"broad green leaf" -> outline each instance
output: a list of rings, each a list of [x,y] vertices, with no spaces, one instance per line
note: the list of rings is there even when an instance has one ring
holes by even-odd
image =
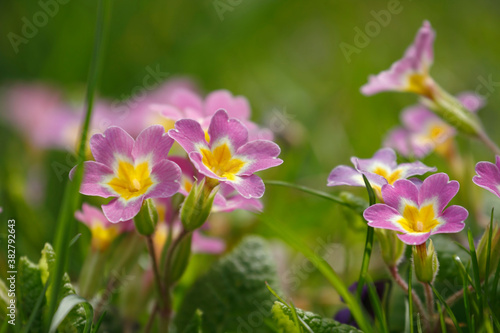
[[[56,331],[58,327],[62,324],[69,314],[73,311],[75,307],[79,306],[83,306],[85,308],[86,316],[86,322],[83,332],[90,332],[92,324],[93,316],[93,309],[87,300],[75,294],[71,294],[62,299],[57,310],[54,315],[51,322],[49,332],[52,333]],[[63,331],[67,331],[67,330],[63,328]]]
[[[351,326],[343,324],[329,318],[324,318],[319,315],[296,308],[297,316],[311,328],[313,332],[318,333],[360,333],[361,331]],[[283,303],[276,301],[272,308],[273,319],[278,328],[279,332],[286,333],[294,333],[299,332],[299,330],[294,323],[293,318],[292,310]]]
[[[42,283],[41,274],[39,267],[33,263],[26,257],[22,256],[19,260],[18,273],[18,280],[19,292],[18,305],[24,318],[22,319],[26,320],[30,317],[40,295],[40,294],[44,289],[44,284]],[[41,310],[32,321],[30,329],[30,332],[42,332],[43,318]],[[43,299],[42,307],[45,302]]]
[[[231,253],[222,258],[203,276],[195,282],[184,298],[177,313],[175,320],[177,331],[182,332],[188,325],[198,308],[203,312],[203,320],[202,324],[203,332],[230,332],[245,331],[266,332],[270,331],[264,322],[266,318],[270,318],[273,301],[273,297],[265,286],[266,281],[276,289],[278,282],[275,269],[275,264],[271,259],[271,254],[262,238],[250,236],[244,239],[238,247]]]

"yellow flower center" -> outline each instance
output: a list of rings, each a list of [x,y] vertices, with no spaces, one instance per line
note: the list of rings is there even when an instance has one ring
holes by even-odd
[[[387,169],[380,167],[376,167],[372,172],[385,178],[391,186],[397,180],[401,178],[402,171],[398,169],[392,172],[387,170]]]
[[[233,157],[231,151],[229,147],[226,143],[223,143],[211,150],[201,148],[202,160],[203,164],[218,176],[221,177],[226,178],[230,180],[234,180],[237,172],[241,170],[245,163],[245,162],[239,159]]]
[[[407,232],[421,232],[426,233],[430,231],[438,225],[439,223],[435,215],[433,204],[429,204],[419,208],[410,205],[406,205],[403,213],[403,217],[397,221]]]
[[[407,82],[406,91],[415,93],[426,96],[430,98],[431,98],[431,92],[427,83],[428,75],[419,73],[414,73],[409,76]]]
[[[103,224],[99,221],[95,221],[90,229],[92,237],[92,247],[100,251],[103,251],[107,249],[111,243],[119,234],[117,226],[112,226],[105,228]]]
[[[120,161],[117,168],[116,176],[112,180],[108,182],[109,186],[124,199],[126,200],[143,195],[153,183],[153,182],[150,176],[150,172],[148,162],[143,162],[135,166],[128,162],[124,161]]]

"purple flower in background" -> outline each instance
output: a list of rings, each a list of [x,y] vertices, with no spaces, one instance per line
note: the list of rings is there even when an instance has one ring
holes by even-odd
[[[455,205],[445,208],[459,190],[459,183],[455,181],[449,181],[448,175],[444,173],[439,173],[430,176],[424,180],[422,184],[416,184],[408,180],[398,180],[392,185],[388,184],[382,187],[382,196],[385,204],[376,204],[367,208],[363,214],[369,225],[375,228],[389,229],[401,232],[398,236],[402,241],[409,245],[419,245],[425,243],[429,236],[438,233],[455,233],[461,231],[465,226],[464,222],[468,216],[468,212],[465,208]]]
[[[81,194],[98,196],[106,198],[115,197],[107,204],[102,206],[105,216],[112,222],[126,221],[133,218],[139,211],[143,201],[149,198],[165,198],[171,196],[179,191],[181,171],[178,166],[166,158],[174,141],[165,132],[162,126],[158,125],[149,127],[140,133],[136,141],[120,127],[110,127],[102,134],[95,134],[90,141],[90,147],[95,160],[84,162],[84,175],[80,190]]]
[[[349,325],[358,328],[360,328],[348,308],[346,308],[337,312],[334,318],[338,322]],[[366,285],[364,285],[360,296],[361,302],[369,315],[373,320],[375,317],[375,312],[370,300],[368,288]],[[390,280],[381,280],[373,283],[378,297],[381,301],[383,298],[387,287],[390,288]],[[348,288],[351,293],[355,294],[358,286],[358,282],[356,281]],[[344,302],[343,298],[341,302]]]
[[[197,121],[190,119],[183,119],[176,122],[175,128],[168,132],[171,137],[184,148],[197,171],[207,177],[229,185],[245,198],[260,198],[264,193],[265,188],[262,180],[253,173],[280,165],[283,161],[277,157],[280,153],[280,147],[273,142],[265,140],[248,141],[248,129],[238,119],[230,119],[226,111],[219,109],[212,118],[206,133]]]
[[[364,187],[363,174],[367,177],[372,187],[380,193],[381,188],[386,184],[393,184],[395,181],[417,175],[422,175],[428,172],[436,171],[435,167],[428,167],[419,161],[410,163],[397,164],[395,152],[389,148],[384,148],[377,151],[371,159],[359,159],[352,156],[351,161],[355,168],[341,165],[333,169],[328,178],[327,186],[337,186],[341,185],[358,186]]]
[[[496,156],[495,163],[483,161],[476,164],[475,170],[477,174],[472,179],[475,184],[489,191],[499,197],[500,197],[500,156]]]
[[[371,95],[385,91],[403,91],[412,92],[426,96],[430,96],[433,83],[432,79],[429,75],[429,70],[433,62],[433,45],[435,33],[428,21],[424,21],[423,25],[419,30],[414,41],[406,51],[402,59],[395,62],[390,69],[369,77],[369,82],[361,87],[361,92],[366,95]]]
[[[90,229],[92,237],[91,244],[92,248],[99,251],[103,251],[107,249],[113,240],[120,234],[134,229],[133,220],[124,221],[118,225],[111,222],[105,217],[102,211],[98,208],[85,203],[82,206],[82,210],[75,212],[75,218],[86,225]]]

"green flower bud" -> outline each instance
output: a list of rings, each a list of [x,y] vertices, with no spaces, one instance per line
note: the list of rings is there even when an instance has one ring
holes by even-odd
[[[490,260],[489,270],[487,272],[486,270],[488,247],[489,231],[490,227],[488,226],[485,231],[480,240],[476,251],[477,253],[480,280],[483,280],[494,272],[496,271],[499,261],[497,254],[500,253],[500,230],[498,224],[493,226],[492,233],[491,245]]]
[[[156,224],[158,220],[158,214],[155,206],[152,199],[148,199],[143,202],[141,209],[138,214],[134,218],[134,224],[139,234],[146,236],[152,235],[154,233]]]
[[[439,268],[439,264],[437,254],[433,245],[432,240],[430,240],[427,249],[425,243],[413,247],[413,261],[416,275],[418,280],[423,283],[432,283],[436,276]]]
[[[173,283],[177,281],[181,278],[187,267],[191,253],[191,248],[192,232],[188,232],[180,241],[180,242],[174,251],[170,264],[168,276],[169,283]]]
[[[374,229],[380,244],[381,248],[382,257],[385,263],[390,267],[394,267],[398,265],[403,256],[406,244],[399,239],[396,231],[377,228]]]
[[[207,219],[211,211],[215,195],[218,189],[209,181],[206,182],[205,177],[200,183],[195,182],[192,187],[181,208],[180,215],[181,221],[186,231],[192,231],[202,226]]]

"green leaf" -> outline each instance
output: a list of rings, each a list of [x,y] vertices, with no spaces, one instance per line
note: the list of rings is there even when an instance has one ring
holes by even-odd
[[[203,332],[202,325],[203,313],[201,310],[197,309],[193,315],[193,316],[189,323],[182,332],[183,333],[201,333]]]
[[[86,323],[83,332],[90,332],[92,324],[93,316],[93,308],[87,300],[75,294],[72,294],[65,297],[59,304],[59,306],[52,319],[50,326],[49,332],[51,333],[55,332],[57,328],[61,325],[70,313],[78,306],[85,308],[86,319]],[[62,331],[68,331],[63,328]]]
[[[70,312],[59,326],[59,330],[62,332],[80,332],[84,329],[86,322],[86,311],[82,305],[77,304]],[[42,251],[42,255],[39,264],[42,281],[45,285],[49,276],[53,276],[55,274],[56,266],[56,255],[51,245],[46,243]],[[66,272],[62,278],[62,285],[58,293],[58,300],[56,304],[60,303],[66,296],[75,294],[75,291],[70,281],[69,277]],[[53,285],[50,285],[46,293],[48,303],[53,294],[51,291]]]
[[[299,319],[309,326],[312,331],[316,333],[357,333],[361,331],[351,326],[342,324],[330,318],[324,318],[319,315],[296,308],[295,310]],[[293,311],[286,305],[276,300],[272,308],[273,319],[278,328],[278,332],[289,333],[300,332],[294,323],[293,316]]]
[[[32,313],[35,308],[40,295],[44,289],[44,285],[42,282],[40,269],[37,265],[28,260],[28,258],[23,256],[19,260],[18,273],[19,297],[18,302],[21,312],[26,320],[31,317]],[[43,319],[42,312],[38,312],[33,319],[30,326],[30,332],[43,332]],[[42,301],[42,307],[45,303],[45,297]]]
[[[268,291],[265,284],[266,281],[276,289],[278,282],[275,269],[275,264],[271,259],[271,254],[264,240],[258,237],[246,237],[237,248],[214,264],[208,272],[194,283],[190,290],[186,294],[179,308],[175,321],[177,331],[181,332],[186,328],[197,309],[203,311],[203,320],[202,327],[204,332],[246,331],[251,330],[262,332],[270,332],[263,320],[271,316],[270,312],[273,304],[273,297]]]
[[[429,284],[429,285],[432,289],[432,290],[436,297],[442,304],[445,308],[447,312],[454,324],[457,331],[457,332],[461,333],[462,331],[458,322],[455,315],[451,309],[447,304],[446,302],[432,284]]]

